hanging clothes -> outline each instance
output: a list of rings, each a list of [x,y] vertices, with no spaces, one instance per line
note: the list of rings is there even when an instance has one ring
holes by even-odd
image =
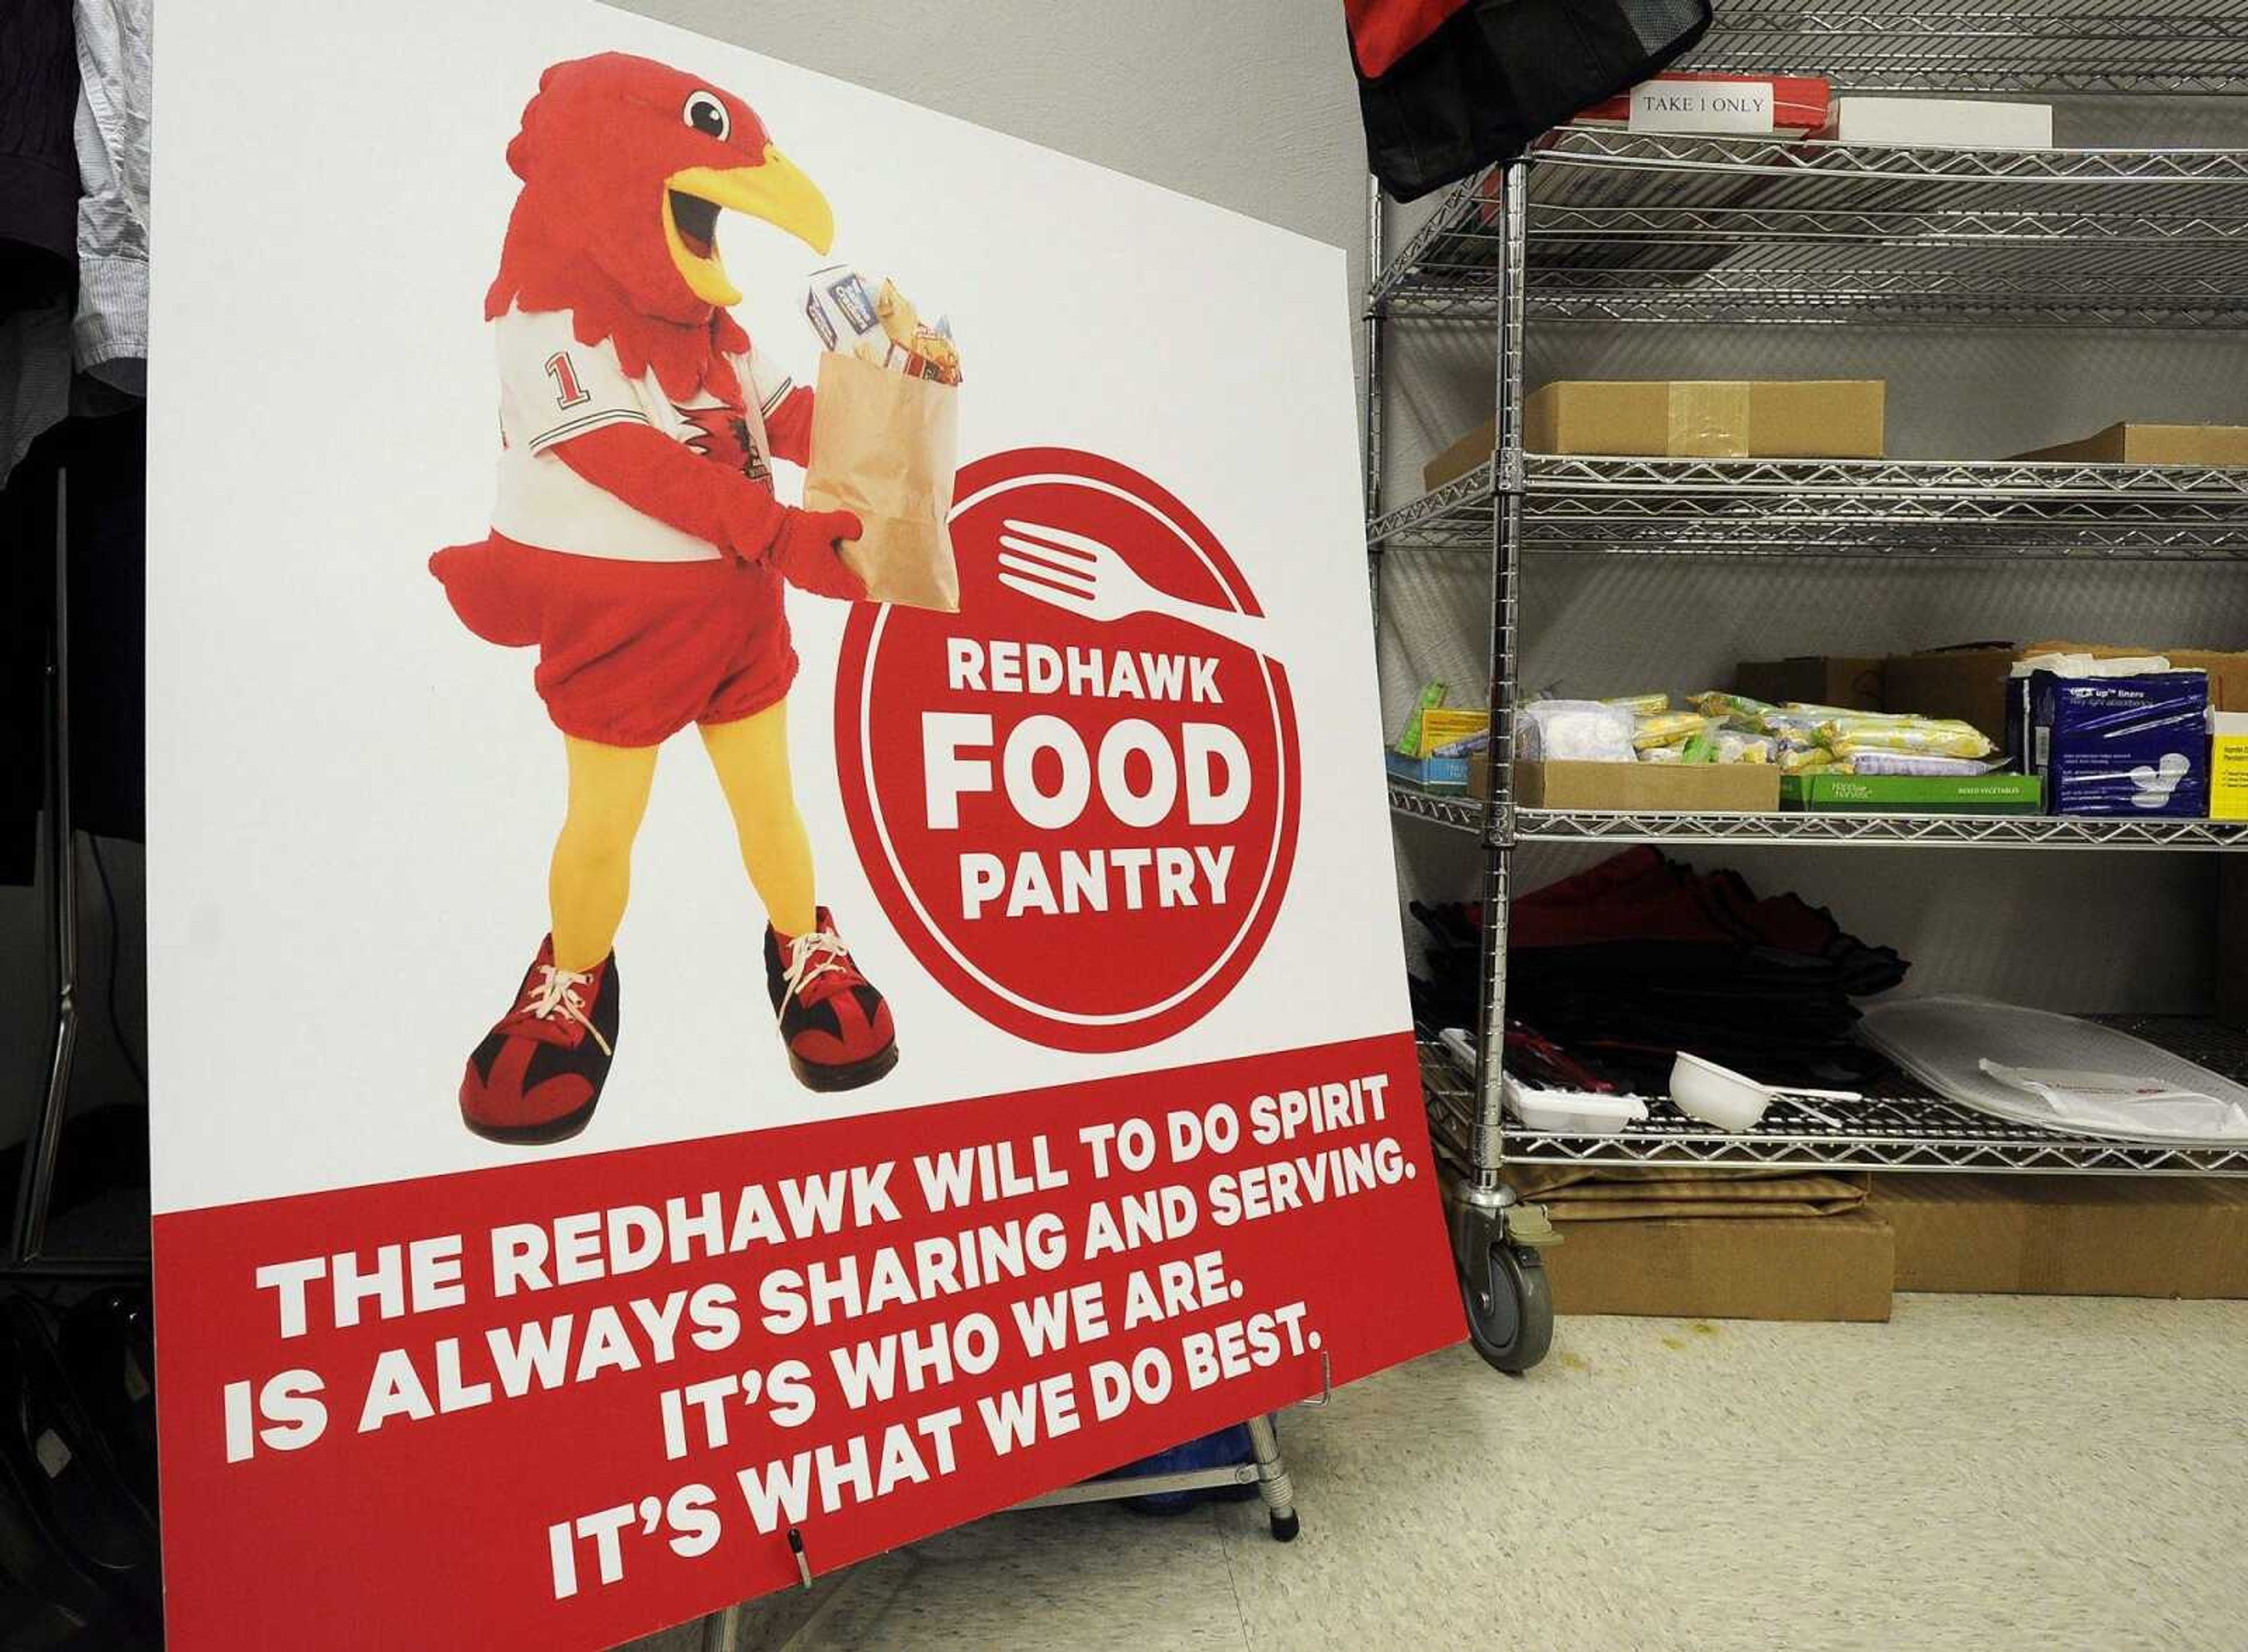
[[[76,262],[79,174],[73,131],[78,96],[78,68],[71,0],[0,0],[0,483],[42,433],[66,415],[71,374],[70,326]],[[0,588],[11,572],[0,568]]]
[[[81,195],[77,203],[76,248],[79,284],[73,326],[77,370],[133,396],[145,395],[147,335],[151,0],[75,0],[75,38],[79,89],[73,131]]]

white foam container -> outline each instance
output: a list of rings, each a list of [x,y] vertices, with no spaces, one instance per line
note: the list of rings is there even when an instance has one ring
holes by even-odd
[[[1579,1135],[1614,1135],[1648,1117],[1646,1103],[1635,1097],[1573,1091],[1543,1090],[1524,1086],[1510,1075],[1505,1080],[1504,1096],[1508,1109],[1528,1129],[1543,1133]]]

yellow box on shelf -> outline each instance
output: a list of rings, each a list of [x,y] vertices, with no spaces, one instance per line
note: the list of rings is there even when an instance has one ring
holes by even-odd
[[[2213,715],[2210,818],[2221,820],[2248,820],[2248,712],[2218,712]]]

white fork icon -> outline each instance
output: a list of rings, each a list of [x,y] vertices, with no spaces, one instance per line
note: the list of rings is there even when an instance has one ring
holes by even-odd
[[[1276,660],[1267,622],[1257,616],[1189,601],[1149,586],[1114,549],[1099,541],[1060,529],[1008,518],[1000,538],[1000,583],[1010,590],[1103,624],[1142,613],[1173,618]]]

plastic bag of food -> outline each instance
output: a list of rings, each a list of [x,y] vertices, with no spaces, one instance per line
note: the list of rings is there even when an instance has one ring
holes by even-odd
[[[1992,772],[2005,766],[2003,761],[1967,758],[1935,754],[1896,751],[1863,751],[1849,759],[1853,772],[1861,775],[1943,778],[1972,778]]]
[[[1838,756],[1851,757],[1868,751],[1918,752],[1977,759],[1991,755],[1993,744],[1981,731],[1965,722],[1923,720],[1878,723],[1855,719],[1839,719],[1821,726],[1821,740]]]
[[[1676,744],[1704,731],[1710,727],[1710,720],[1696,712],[1667,712],[1637,719],[1633,738],[1635,747],[1641,751]]]
[[[1781,709],[1787,713],[1811,716],[1819,721],[1851,720],[1866,723],[1897,723],[1920,720],[1912,714],[1878,712],[1808,703],[1789,702]]]
[[[1761,718],[1778,709],[1771,704],[1740,694],[1720,691],[1710,691],[1689,697],[1689,703],[1697,712],[1714,720],[1734,723],[1744,728],[1755,727]]]
[[[1587,701],[1547,700],[1533,702],[1524,708],[1518,737],[1518,755],[1529,760],[1625,762],[1635,760],[1635,719],[1629,710]]]
[[[1667,693],[1607,698],[1601,703],[1629,711],[1636,717],[1648,717],[1666,712],[1669,708],[1669,696]]]
[[[1719,729],[1713,732],[1711,738],[1716,761],[1722,764],[1737,764],[1771,765],[1778,760],[1779,744],[1772,737],[1754,734],[1736,729]]]

